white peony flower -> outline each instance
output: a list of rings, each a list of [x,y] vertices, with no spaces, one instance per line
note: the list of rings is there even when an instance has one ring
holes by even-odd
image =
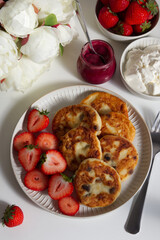
[[[29,36],[28,42],[20,48],[20,51],[25,55],[31,59],[33,61],[37,63],[42,63],[51,59],[59,55],[59,41],[57,36],[52,27],[46,26],[41,26],[41,27],[34,29],[30,35]]]
[[[5,91],[9,89],[13,89],[24,92],[26,89],[32,86],[33,82],[35,82],[38,77],[48,69],[50,68],[51,63],[52,62],[48,61],[43,64],[38,64],[30,60],[30,59],[23,55],[21,59],[20,60],[14,68],[12,68],[7,77],[0,85],[1,90]]]
[[[24,37],[32,32],[32,30],[38,26],[38,15],[35,13],[34,8],[32,4],[33,1],[31,0],[10,0],[5,3],[5,4],[0,10],[0,22],[3,26],[6,31],[10,34],[17,37]]]
[[[1,30],[0,31],[0,80],[5,79],[12,67],[16,65],[18,60],[18,56],[17,47],[11,36],[7,33]]]
[[[68,23],[68,22],[70,19],[75,13],[73,5],[73,0],[37,0],[33,0],[34,5],[40,10],[38,14],[38,18],[40,19],[44,19],[45,18],[50,14],[55,14],[59,23]]]
[[[74,34],[70,26],[66,25],[59,25],[55,28],[53,28],[59,40],[59,42],[63,45],[61,46],[65,46],[71,42],[73,38]]]

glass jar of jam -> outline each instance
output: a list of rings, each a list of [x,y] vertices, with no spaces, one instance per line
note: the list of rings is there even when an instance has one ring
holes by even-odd
[[[114,54],[114,51],[111,45],[105,41],[101,40],[92,40],[92,44],[94,49],[98,54],[95,54],[91,48],[89,43],[86,43],[83,47],[81,51],[80,55],[77,61],[77,69],[80,74],[84,80],[90,83],[95,84],[101,84],[106,82],[111,79],[115,72],[116,66],[116,62]],[[104,60],[103,62],[102,58],[99,55],[103,56]]]

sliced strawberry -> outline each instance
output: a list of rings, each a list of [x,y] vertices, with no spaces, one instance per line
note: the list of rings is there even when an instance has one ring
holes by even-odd
[[[58,205],[60,210],[63,214],[72,216],[76,214],[78,212],[79,208],[79,202],[76,201],[73,197],[69,196],[67,197],[65,197],[61,199],[58,201]]]
[[[49,178],[39,170],[38,169],[34,169],[34,170],[27,172],[25,176],[24,181],[25,186],[32,190],[38,191],[42,191],[46,189],[48,186],[48,184]]]
[[[38,162],[39,162],[41,154],[41,149],[36,147],[37,146],[31,145],[27,145],[27,146],[19,150],[18,154],[18,158],[21,164],[26,171],[30,171],[32,170],[36,167]]]
[[[51,175],[56,173],[60,173],[64,171],[65,170],[67,166],[67,162],[66,161],[60,152],[56,150],[48,150],[46,153],[42,154],[41,159],[41,169],[43,173],[47,175]]]
[[[58,149],[58,138],[54,135],[50,133],[46,132],[41,132],[43,133],[40,133],[37,137],[35,141],[35,145],[39,146],[39,149],[40,147],[42,151],[46,151],[52,149]]]
[[[29,132],[24,132],[22,133],[21,133],[15,136],[13,141],[13,145],[16,151],[18,151],[24,147],[24,146],[32,144],[33,146],[34,144],[35,139],[33,134]]]
[[[48,192],[49,195],[52,199],[57,200],[58,200],[64,197],[69,196],[72,194],[73,190],[73,183],[65,180],[67,179],[60,174],[58,173],[52,176],[51,177],[49,181]]]
[[[29,114],[28,118],[27,127],[29,132],[36,132],[40,131],[44,129],[48,126],[49,122],[49,119],[47,115],[49,112],[46,111],[48,110],[43,111],[42,109],[41,113],[39,110],[35,109],[33,109]]]

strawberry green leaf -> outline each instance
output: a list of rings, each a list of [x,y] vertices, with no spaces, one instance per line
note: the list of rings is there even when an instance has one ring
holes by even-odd
[[[38,112],[42,115],[48,115],[49,113],[46,108],[46,110],[41,109],[43,110]]]
[[[37,165],[37,168],[41,168],[41,166],[45,163],[46,159],[46,153],[42,153],[39,161]]]
[[[47,26],[53,26],[57,24],[58,22],[57,23],[57,18],[55,14],[51,14],[49,15],[45,18],[45,22],[44,25]]]
[[[61,173],[61,175],[65,181],[70,182],[74,181],[73,180],[72,177],[69,177],[63,173]]]

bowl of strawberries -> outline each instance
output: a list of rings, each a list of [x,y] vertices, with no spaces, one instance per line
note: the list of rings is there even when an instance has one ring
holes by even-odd
[[[155,0],[98,0],[96,6],[95,11],[96,15],[96,19],[98,26],[105,36],[111,39],[118,41],[131,41],[143,37],[145,37],[150,34],[156,26],[159,20],[159,6]]]

